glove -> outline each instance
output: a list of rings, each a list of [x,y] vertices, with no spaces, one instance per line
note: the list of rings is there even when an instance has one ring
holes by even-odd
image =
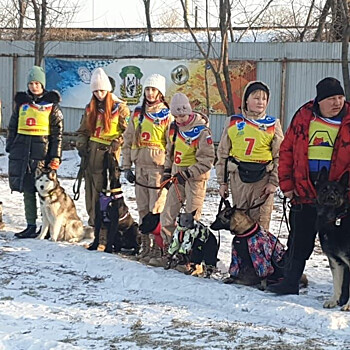
[[[168,191],[172,183],[168,180],[171,178],[171,169],[165,169],[165,170],[162,177],[161,182],[162,183],[164,183],[166,181],[168,181],[166,184],[164,187],[165,187]]]
[[[49,165],[49,169],[50,168],[53,170],[58,170],[59,166],[60,166],[60,162],[59,158],[54,158],[50,161]]]
[[[180,185],[185,185],[185,183],[191,176],[188,170],[183,170],[185,171],[180,171],[175,174],[174,177]]]
[[[135,175],[134,174],[131,170],[132,169],[125,169],[124,171],[124,175],[126,179],[129,183],[134,183],[136,179]]]

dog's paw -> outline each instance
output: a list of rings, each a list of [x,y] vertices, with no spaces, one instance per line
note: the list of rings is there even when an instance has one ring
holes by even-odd
[[[105,251],[106,247],[105,245],[101,244],[99,244],[97,248],[97,251]]]
[[[337,306],[338,306],[338,301],[336,297],[335,299],[334,295],[332,298],[324,302],[323,307],[326,308],[333,308]]]
[[[350,311],[350,299],[346,304],[341,307],[341,311]]]

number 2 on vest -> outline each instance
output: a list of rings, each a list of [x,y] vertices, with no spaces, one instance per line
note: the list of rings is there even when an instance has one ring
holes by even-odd
[[[251,155],[252,152],[254,147],[255,142],[255,138],[246,138],[244,139],[247,143],[248,141],[247,149],[246,147],[245,155]]]

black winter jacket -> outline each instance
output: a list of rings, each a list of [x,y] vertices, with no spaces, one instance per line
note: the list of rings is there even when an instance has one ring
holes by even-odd
[[[6,150],[9,154],[9,182],[11,190],[21,192],[25,191],[34,192],[34,177],[35,171],[38,166],[43,167],[48,165],[53,158],[61,159],[62,151],[63,125],[63,116],[58,104],[60,100],[60,96],[58,92],[54,91],[45,91],[41,97],[38,98],[29,92],[18,92],[15,97],[16,106],[10,120],[6,144]],[[49,117],[50,134],[47,136],[37,136],[18,134],[18,126],[19,110],[21,106],[26,103],[33,103],[37,104],[41,102],[53,103],[53,108]]]

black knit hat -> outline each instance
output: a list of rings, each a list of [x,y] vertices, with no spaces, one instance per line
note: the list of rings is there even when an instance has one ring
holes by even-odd
[[[316,86],[317,93],[316,100],[318,102],[322,101],[322,100],[332,96],[339,95],[345,95],[343,87],[342,87],[340,82],[336,79],[331,77],[327,77],[320,81]]]
[[[250,94],[254,92],[254,91],[261,90],[267,93],[267,100],[269,100],[269,98],[270,92],[268,86],[264,84],[261,82],[257,81],[252,83],[248,86],[248,87],[245,92],[244,99],[244,107],[246,104],[246,102]]]

